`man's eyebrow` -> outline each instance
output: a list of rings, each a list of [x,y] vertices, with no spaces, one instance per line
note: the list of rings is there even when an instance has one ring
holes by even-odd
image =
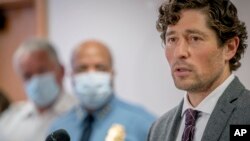
[[[197,34],[202,36],[206,38],[209,36],[205,33],[199,30],[195,29],[189,29],[185,31],[187,34]],[[176,34],[176,31],[169,31],[168,33],[167,31],[165,37],[175,34]]]
[[[205,33],[201,31],[194,29],[190,29],[185,31],[187,32],[185,33],[192,34],[198,34],[206,38],[207,37],[209,36]]]
[[[165,33],[167,34],[165,35],[166,37],[172,35],[176,33],[175,31],[170,31]]]

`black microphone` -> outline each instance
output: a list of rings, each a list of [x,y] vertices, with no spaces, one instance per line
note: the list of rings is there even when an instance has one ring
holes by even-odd
[[[66,130],[62,129],[58,129],[60,130],[57,130],[48,135],[45,141],[70,141],[70,137]]]

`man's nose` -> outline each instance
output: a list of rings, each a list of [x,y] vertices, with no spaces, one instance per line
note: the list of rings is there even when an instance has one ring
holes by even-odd
[[[178,58],[183,58],[181,59],[186,58],[189,56],[189,47],[188,42],[184,39],[180,40],[180,41],[176,46],[174,53],[174,56]]]
[[[88,68],[87,72],[96,72],[97,71],[95,67],[92,67]]]

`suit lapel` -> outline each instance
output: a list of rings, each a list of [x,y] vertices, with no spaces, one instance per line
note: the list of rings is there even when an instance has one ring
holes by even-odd
[[[178,134],[179,129],[181,120],[181,116],[183,104],[183,99],[177,108],[175,114],[174,113],[173,118],[172,122],[171,122],[169,127],[168,128],[167,126],[168,130],[170,130],[167,135],[165,140],[163,141],[175,141]]]
[[[244,86],[240,83],[237,77],[236,77],[227,88],[223,94],[219,99],[211,115],[204,132],[202,139],[202,141],[215,141],[219,140],[219,139],[227,124],[228,120],[233,112],[235,108],[235,104],[232,103],[236,101],[241,94],[241,91],[244,90]]]

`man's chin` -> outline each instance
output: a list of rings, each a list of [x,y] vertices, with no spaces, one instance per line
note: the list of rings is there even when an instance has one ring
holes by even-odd
[[[188,82],[185,82],[185,84],[182,80],[182,82],[177,81],[179,82],[174,81],[176,82],[174,82],[176,87],[177,88],[181,90],[188,91],[192,89],[193,89],[191,85],[190,84],[192,83]]]

